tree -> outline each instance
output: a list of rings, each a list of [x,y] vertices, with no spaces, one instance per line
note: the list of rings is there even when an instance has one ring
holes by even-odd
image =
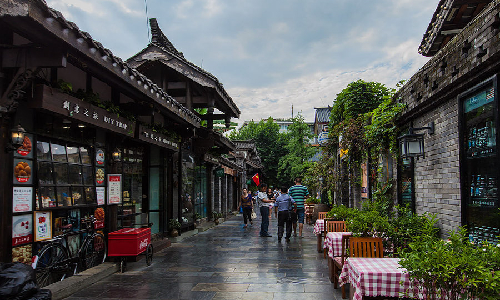
[[[278,177],[278,181],[283,184],[292,184],[295,177],[303,177],[309,164],[311,164],[310,160],[318,150],[309,144],[309,141],[313,136],[308,126],[304,121],[304,118],[299,114],[298,116],[292,119],[292,123],[288,128],[288,133],[286,133],[288,141],[285,147],[287,151],[286,155],[282,156],[279,161]]]
[[[234,130],[229,135],[230,140],[254,140],[256,145],[257,150],[263,165],[263,174],[262,178],[267,184],[276,186],[280,184],[278,180],[278,171],[279,159],[287,153],[285,146],[287,143],[287,135],[279,132],[279,126],[271,117],[266,120],[262,120],[258,123],[250,122],[246,125],[238,130]]]

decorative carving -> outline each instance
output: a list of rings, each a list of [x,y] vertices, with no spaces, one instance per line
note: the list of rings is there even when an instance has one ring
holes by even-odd
[[[32,79],[40,70],[39,68],[25,69],[21,68],[17,73],[11,82],[0,102],[0,116],[4,121],[8,121],[11,115],[17,111],[18,104],[18,100],[23,98],[25,94],[25,88],[30,84]]]

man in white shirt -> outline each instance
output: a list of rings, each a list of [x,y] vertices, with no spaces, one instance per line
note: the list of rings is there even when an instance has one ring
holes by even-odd
[[[260,187],[261,189],[258,194],[257,197],[257,203],[259,207],[260,213],[262,218],[260,234],[261,237],[270,237],[272,236],[268,233],[269,221],[269,208],[273,206],[273,201],[267,198],[267,184],[263,183],[262,183]]]

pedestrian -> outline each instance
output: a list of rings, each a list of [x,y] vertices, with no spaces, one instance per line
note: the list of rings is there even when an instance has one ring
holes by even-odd
[[[260,234],[261,237],[270,237],[272,236],[268,233],[269,221],[269,208],[273,201],[268,199],[267,194],[267,186],[264,182],[261,185],[261,191],[258,193],[257,198],[257,203],[259,207],[260,213],[262,218]]]
[[[299,236],[302,237],[304,221],[305,212],[305,208],[304,203],[305,203],[305,199],[309,197],[309,192],[307,188],[301,184],[301,179],[302,178],[299,177],[295,178],[295,185],[289,188],[288,192],[291,198],[295,200],[297,207],[297,219],[299,227]],[[296,229],[296,222],[294,226]]]
[[[267,197],[269,200],[273,200],[273,203],[276,199],[273,191],[270,187],[267,191]],[[269,219],[273,218],[272,217],[272,210],[274,205],[273,204],[272,202],[270,206],[269,204]]]
[[[241,196],[239,205],[242,209],[243,216],[244,220],[244,224],[243,228],[247,228],[247,222],[249,221],[252,226],[253,224],[252,219],[251,217],[253,205],[253,199],[251,193],[248,193],[247,189],[245,187],[242,192],[242,196]]]
[[[280,243],[284,233],[285,225],[286,227],[286,233],[285,238],[286,242],[290,242],[290,240],[292,229],[292,220],[291,215],[294,210],[296,210],[296,204],[294,200],[287,194],[287,189],[283,186],[281,189],[282,194],[278,196],[275,203],[275,214],[278,220],[278,241]]]

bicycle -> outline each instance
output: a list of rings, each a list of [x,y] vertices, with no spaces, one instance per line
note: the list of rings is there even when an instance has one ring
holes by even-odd
[[[107,254],[107,246],[103,235],[94,231],[95,218],[92,216],[89,218],[81,219],[81,223],[87,228],[76,232],[70,232],[72,225],[69,221],[67,225],[62,226],[63,234],[57,236],[49,240],[45,244],[32,259],[32,266],[36,273],[37,284],[41,287],[63,280],[73,269],[73,275],[77,273],[78,265],[83,269],[91,268],[105,261]],[[63,242],[69,235],[87,233],[75,256],[70,257],[68,247]]]

